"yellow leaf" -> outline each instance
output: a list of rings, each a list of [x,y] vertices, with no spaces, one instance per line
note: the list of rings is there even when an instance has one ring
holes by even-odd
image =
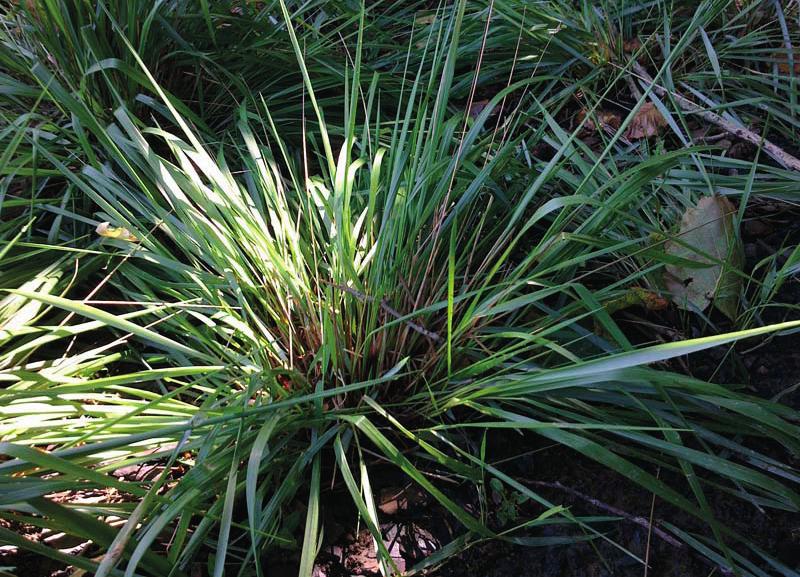
[[[139,239],[134,235],[125,227],[114,227],[108,222],[103,222],[97,226],[96,231],[99,236],[121,240],[129,242],[138,242]]]

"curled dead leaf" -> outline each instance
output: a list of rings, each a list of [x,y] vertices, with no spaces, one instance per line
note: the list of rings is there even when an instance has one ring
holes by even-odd
[[[637,140],[654,136],[658,134],[663,127],[667,126],[667,122],[661,113],[652,102],[647,102],[637,111],[626,132],[625,136],[631,140]]]
[[[619,297],[607,303],[605,307],[607,312],[610,314],[635,306],[640,306],[652,311],[664,310],[668,305],[668,301],[655,292],[642,287],[631,287],[628,291]]]
[[[639,287],[634,287],[632,291],[637,299],[639,304],[649,310],[654,311],[666,309],[668,305],[668,301],[656,293]]]

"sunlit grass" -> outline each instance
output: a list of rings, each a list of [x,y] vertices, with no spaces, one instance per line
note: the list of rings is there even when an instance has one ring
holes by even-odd
[[[646,88],[613,105],[626,110],[619,131],[590,147],[564,110],[603,108],[619,94],[631,67],[611,41],[631,33],[643,37],[642,53],[668,86],[694,95],[735,62],[757,56],[724,32],[745,24],[754,39],[780,38],[778,28],[748,24],[753,10],[733,13],[732,2],[708,1],[674,12],[662,2],[638,6],[459,2],[428,11],[399,3],[375,8],[269,3],[254,12],[234,13],[223,3],[114,2],[96,9],[43,1],[34,12],[5,11],[2,58],[9,71],[3,80],[2,184],[0,340],[0,452],[0,518],[71,533],[96,543],[104,558],[71,560],[0,528],[0,539],[101,574],[187,574],[190,564],[213,553],[212,574],[262,575],[261,556],[282,545],[299,549],[299,575],[311,575],[331,478],[341,478],[360,520],[383,547],[370,475],[378,456],[428,493],[462,527],[451,553],[483,539],[510,537],[547,521],[576,525],[597,539],[609,539],[597,528],[508,474],[479,448],[485,435],[526,430],[559,445],[564,455],[590,458],[694,517],[706,528],[699,541],[679,526],[671,533],[703,555],[747,575],[761,575],[748,560],[756,544],[718,523],[707,501],[713,491],[767,508],[800,509],[796,469],[751,441],[769,439],[787,456],[800,450],[796,412],[749,394],[666,370],[664,361],[735,341],[800,327],[797,322],[763,327],[757,314],[797,270],[798,254],[742,275],[753,291],[727,333],[706,320],[706,338],[637,344],[607,310],[633,289],[659,292],[667,240],[685,210],[704,194],[794,199],[798,174],[768,164],[725,158],[719,149],[691,141],[688,115]],[[754,99],[764,74],[743,73],[718,85],[726,114],[766,114],[773,139],[794,133],[791,80],[777,75],[770,96]],[[500,535],[431,473],[484,494],[493,478],[541,505],[540,519],[520,519]],[[669,132],[655,141],[628,142],[623,131],[647,100],[670,112]],[[104,487],[132,497],[128,502],[89,507],[47,500],[57,490]],[[133,463],[165,464],[155,481],[121,481],[110,473]],[[130,230],[127,240],[97,235],[101,222]],[[655,466],[686,480],[675,487],[652,474]],[[655,41],[662,25],[672,28],[668,47]],[[468,105],[490,90],[484,109],[473,114]],[[110,515],[127,520],[119,531],[102,521]],[[196,78],[187,84],[169,73],[173,68]],[[389,554],[382,550],[383,571],[394,572]],[[242,50],[232,61],[230,42]]]

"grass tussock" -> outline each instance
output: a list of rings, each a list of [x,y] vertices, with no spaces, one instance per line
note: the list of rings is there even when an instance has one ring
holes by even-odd
[[[797,155],[797,52],[797,8],[768,2],[382,2],[34,1],[2,7],[0,34],[0,289],[0,540],[97,575],[186,575],[199,560],[214,575],[266,575],[263,560],[281,548],[295,551],[300,576],[311,575],[323,534],[323,514],[332,494],[349,496],[355,519],[374,536],[384,575],[397,572],[382,535],[373,471],[387,469],[426,492],[459,529],[456,540],[419,566],[432,566],[484,539],[522,542],[546,524],[570,527],[578,540],[607,540],[608,521],[580,516],[542,494],[535,480],[515,477],[487,451],[487,439],[543,439],[567,458],[592,460],[668,504],[689,526],[666,524],[659,529],[714,565],[737,575],[797,575],[762,550],[762,544],[718,521],[710,497],[722,495],[749,511],[800,510],[796,457],[800,447],[797,411],[743,388],[695,378],[670,360],[735,342],[798,329],[792,307],[779,308],[781,288],[797,273],[800,252],[791,246],[749,267],[733,255],[746,208],[765,199],[795,203],[800,174],[757,146],[746,147],[682,104],[681,97]],[[730,255],[712,259],[735,287],[732,309],[678,307],[663,279],[666,267],[702,266],[665,248],[680,242],[681,217],[705,196],[730,198]],[[486,504],[499,485],[536,504],[537,514],[498,525],[488,508],[467,506],[465,492]],[[19,535],[21,525],[48,528],[94,542],[96,555],[72,556]],[[90,489],[114,490],[122,499],[87,505],[52,498],[55,493]],[[139,481],[114,474],[126,467],[151,464],[159,474]],[[653,329],[666,318],[675,325],[669,340]],[[636,323],[622,323],[617,311],[639,310]]]

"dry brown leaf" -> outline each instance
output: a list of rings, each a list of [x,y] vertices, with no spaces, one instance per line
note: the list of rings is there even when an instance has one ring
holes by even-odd
[[[474,119],[478,117],[482,111],[486,108],[490,101],[488,99],[473,101],[469,109],[469,113],[470,117]]]
[[[792,68],[795,75],[800,75],[800,51],[794,53],[792,58],[793,62],[793,66],[791,69],[788,57],[788,53],[785,51],[780,51],[773,56],[778,62],[778,70],[781,75],[791,75]]]
[[[730,158],[752,160],[754,157],[756,149],[750,142],[740,141],[739,142],[731,143],[727,149],[726,156]]]
[[[380,527],[383,543],[390,556],[393,563],[400,572],[404,572],[409,561],[422,559],[432,554],[441,547],[440,543],[428,530],[414,523],[382,523]],[[343,549],[336,552],[335,557],[340,558],[344,569],[354,575],[369,575],[376,574],[382,570],[374,537],[368,529],[363,529],[356,537],[355,541]],[[314,573],[320,577],[328,574],[321,566],[319,572]]]
[[[635,37],[630,39],[623,42],[623,52],[630,53],[638,51],[642,46],[641,42],[638,37]]]
[[[627,130],[625,136],[631,140],[635,140],[652,137],[658,134],[661,128],[667,126],[667,121],[652,102],[647,102],[638,110]]]
[[[414,488],[387,487],[381,490],[379,494],[378,505],[378,509],[385,514],[390,515],[394,515],[401,511],[405,511],[411,506],[412,508],[424,504],[426,500],[424,493]]]
[[[633,55],[638,53],[637,62],[642,65],[647,65],[647,54],[641,50],[643,45],[638,37],[634,37],[622,42],[622,50],[627,55]]]
[[[587,110],[583,109],[579,113],[577,119],[578,125],[586,119],[583,130],[586,132],[596,132],[598,129],[595,119],[600,127],[607,132],[612,134],[618,130],[621,124],[621,118],[619,114],[613,111],[601,110],[597,111],[586,120]]]

